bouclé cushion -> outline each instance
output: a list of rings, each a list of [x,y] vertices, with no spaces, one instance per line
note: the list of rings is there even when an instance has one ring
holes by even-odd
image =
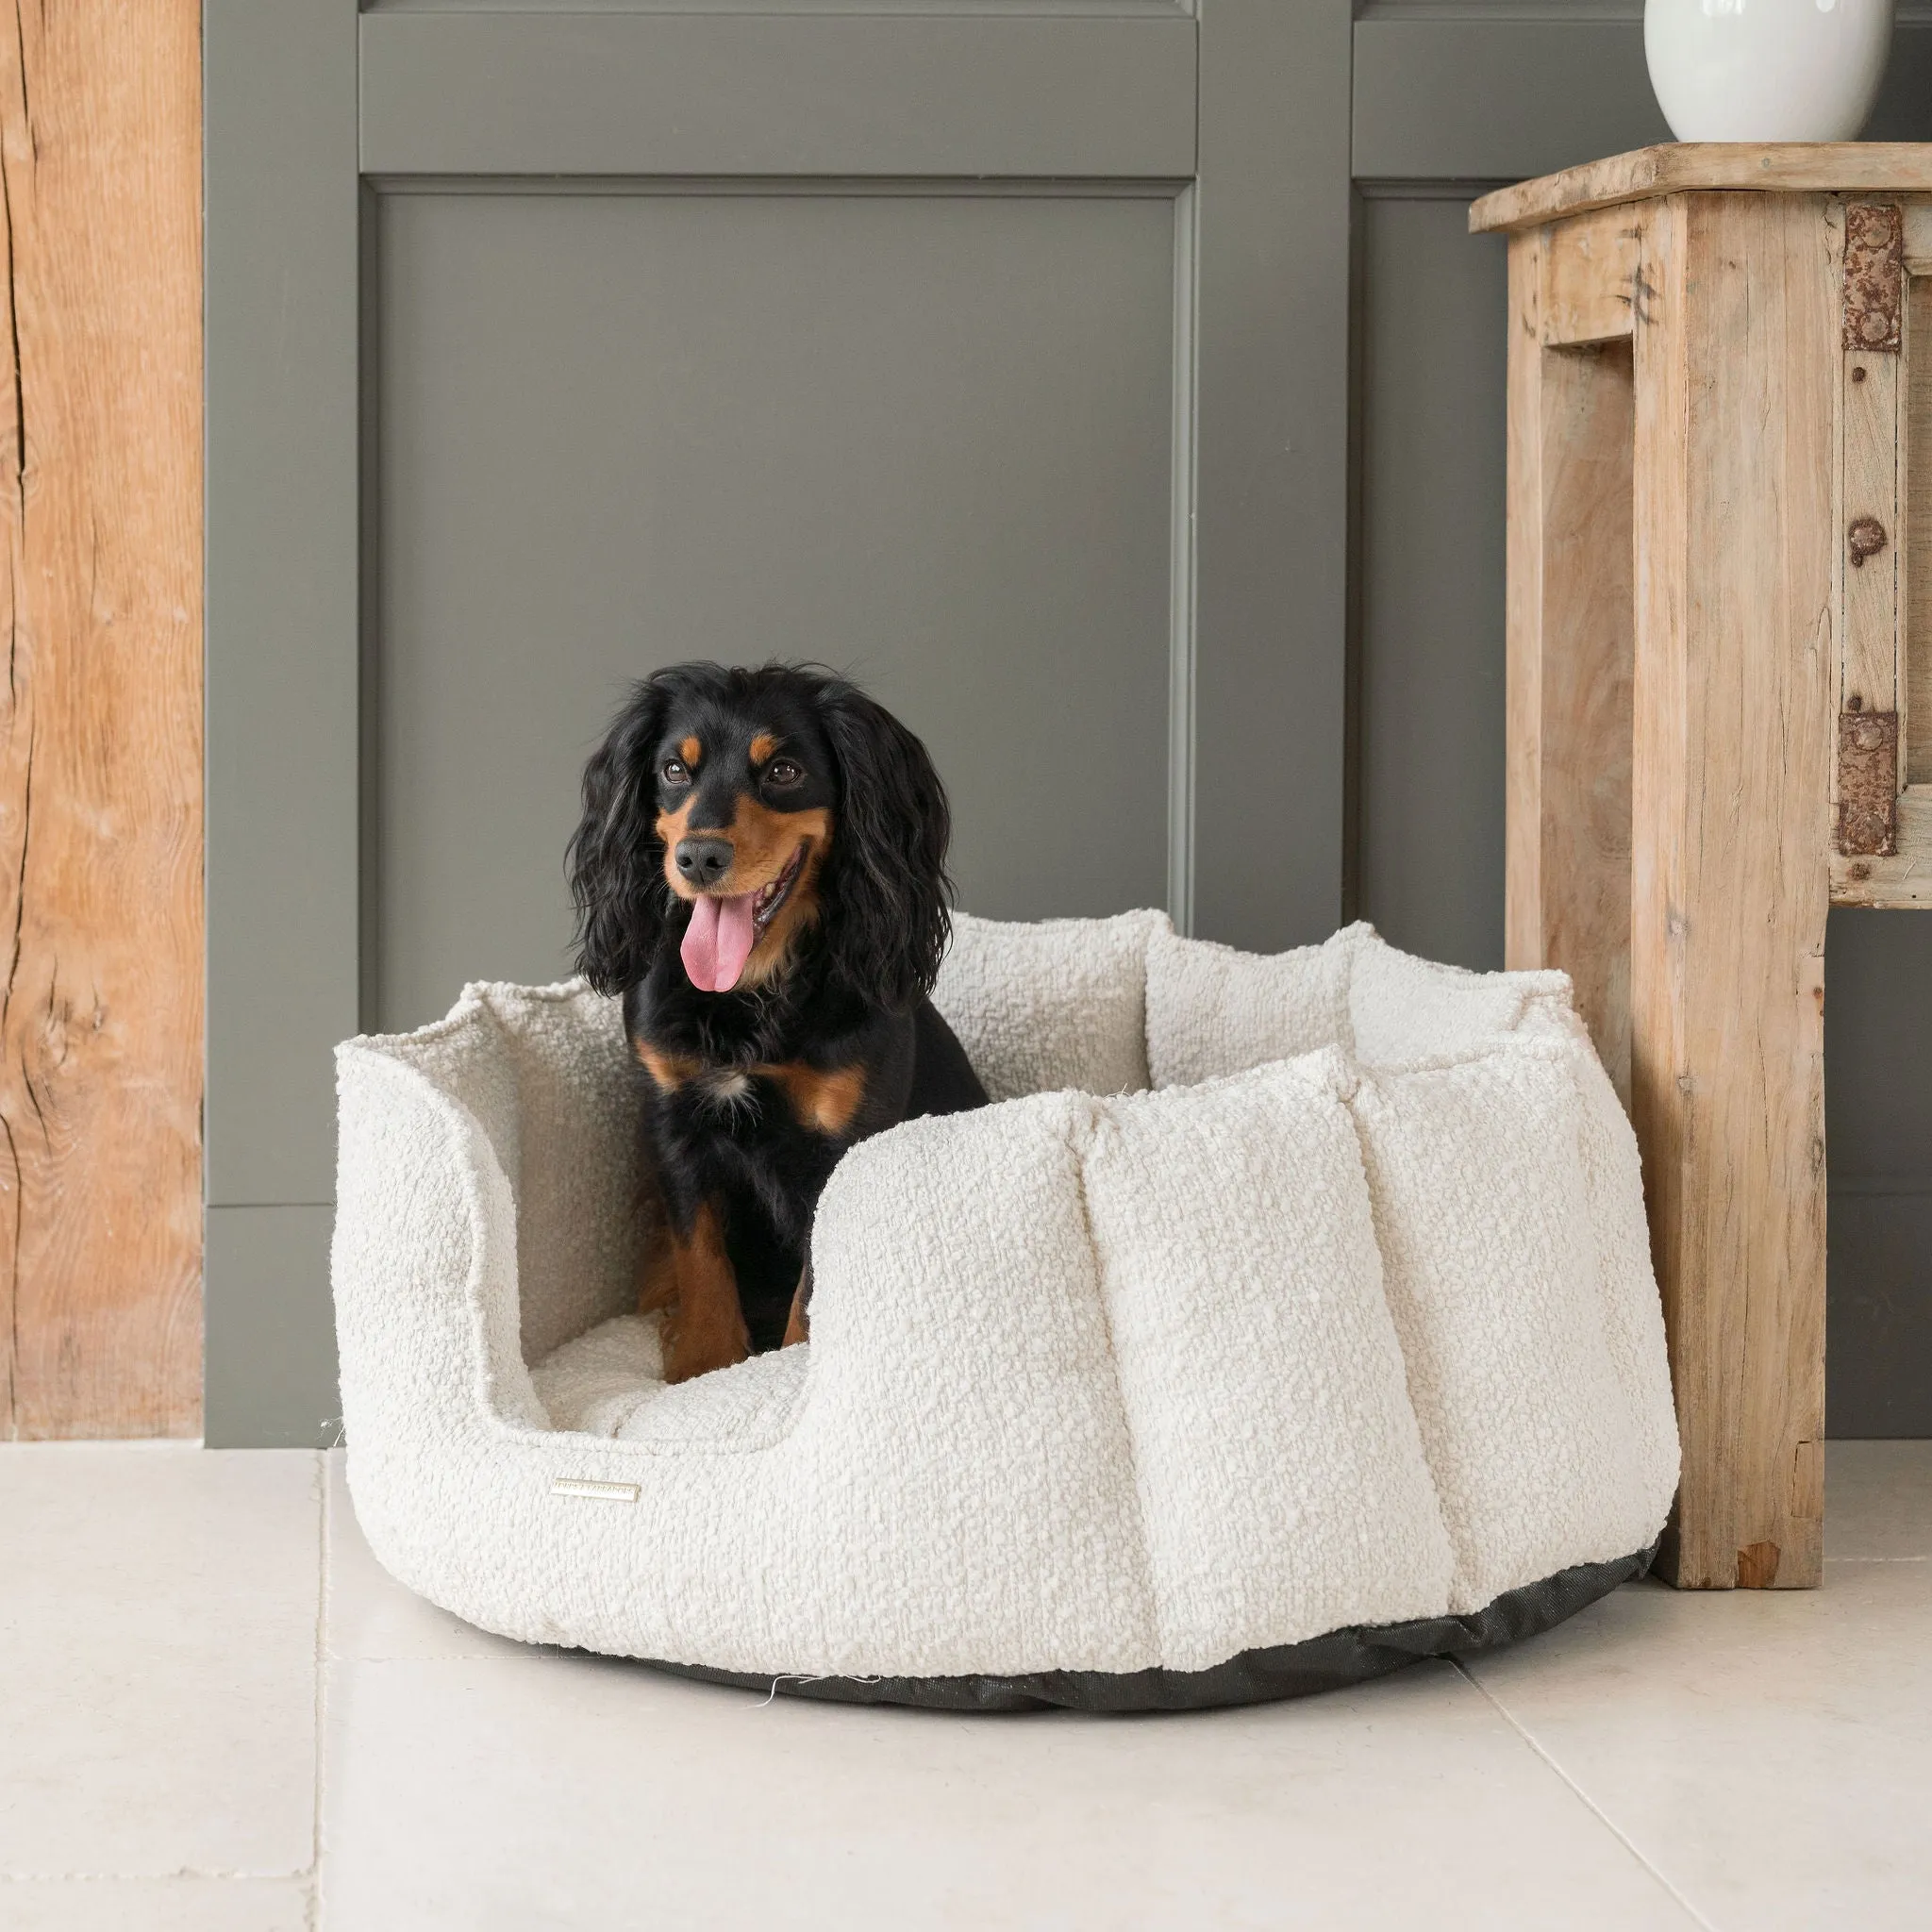
[[[900,1125],[848,1153],[824,1191],[815,1226],[812,1341],[673,1388],[663,1384],[656,1320],[634,1312],[639,1254],[659,1232],[636,1172],[638,1089],[614,1007],[583,988],[473,987],[436,1026],[340,1049],[341,1175],[334,1258],[351,1488],[371,1546],[403,1581],[470,1621],[512,1637],[638,1657],[702,1675],[827,1696],[980,1708],[1196,1707],[1296,1693],[1524,1636],[1641,1571],[1673,1498],[1678,1451],[1634,1141],[1557,974],[1467,974],[1407,958],[1363,927],[1266,959],[1179,938],[1158,912],[1025,926],[963,918],[936,997],[999,1105]]]

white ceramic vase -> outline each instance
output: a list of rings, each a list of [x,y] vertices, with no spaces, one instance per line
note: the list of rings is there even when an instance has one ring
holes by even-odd
[[[1890,53],[1894,0],[1645,0],[1645,45],[1650,79],[1667,122],[1680,141],[1753,142],[1855,140],[1870,115]]]

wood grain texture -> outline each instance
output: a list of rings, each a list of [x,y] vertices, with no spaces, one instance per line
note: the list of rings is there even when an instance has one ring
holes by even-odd
[[[1545,345],[1574,345],[1630,337],[1642,297],[1642,210],[1626,206],[1610,208],[1556,225],[1545,232],[1542,246],[1543,276],[1541,339]]]
[[[1874,194],[1932,193],[1932,142],[1743,143],[1684,142],[1642,148],[1507,187],[1477,199],[1469,212],[1472,233],[1522,228],[1613,205],[1694,191],[1803,192]]]
[[[1823,974],[1827,891],[1826,828],[1837,655],[1833,633],[1834,421],[1840,317],[1831,231],[1822,195],[1677,196],[1653,223],[1648,275],[1657,306],[1636,332],[1638,610],[1633,787],[1632,1087],[1683,1437],[1683,1487],[1659,1567],[1683,1587],[1814,1586],[1822,1575],[1822,1514],[1814,1476],[1824,1416],[1824,1210]]]
[[[1541,387],[1544,361],[1541,344],[1542,231],[1512,234],[1508,243],[1506,571],[1506,818],[1505,964],[1508,970],[1534,970],[1544,964],[1541,894],[1542,747],[1541,723],[1543,512]]]
[[[0,1023],[0,1434],[23,1437],[194,1435],[200,1419],[200,1130],[202,999],[199,17],[196,0],[150,0],[137,9],[89,0],[53,9],[13,2],[0,25],[0,171],[8,258],[0,342],[9,380],[0,388],[0,506],[5,514],[8,674],[0,727],[0,933],[7,962]]]
[[[1900,200],[1903,229],[1903,250],[1907,277],[1932,274],[1932,201],[1905,199]]]
[[[1628,1106],[1630,1094],[1629,981],[1631,897],[1634,610],[1633,476],[1634,408],[1631,351],[1625,342],[1545,351],[1542,381],[1544,529],[1541,698],[1543,958],[1572,975],[1578,1008],[1619,1095]]]
[[[1899,784],[1897,716],[1903,614],[1902,563],[1907,518],[1903,477],[1902,398],[1905,388],[1899,209],[1892,204],[1842,203],[1834,197],[1824,208],[1828,243],[1837,258],[1842,308],[1836,418],[1834,604],[1839,613],[1838,716],[1832,774],[1834,854],[1890,856],[1895,850],[1893,806]]]
[[[1621,1098],[1629,1101],[1631,663],[1634,644],[1633,398],[1630,332],[1641,270],[1641,222],[1620,210],[1614,217],[1511,237],[1507,472],[1506,963],[1514,970],[1554,966],[1572,974],[1580,1010]],[[1580,339],[1586,346],[1544,346]]]
[[[1899,419],[1901,359],[1897,355],[1846,349],[1836,358],[1842,441],[1840,473],[1842,482],[1836,513],[1840,554],[1834,572],[1843,608],[1841,708],[1887,712],[1896,708],[1902,515]]]

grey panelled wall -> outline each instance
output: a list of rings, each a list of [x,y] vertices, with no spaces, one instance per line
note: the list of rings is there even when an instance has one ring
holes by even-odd
[[[575,768],[624,677],[684,653],[814,652],[860,670],[936,743],[960,808],[958,858],[968,904],[1016,914],[1165,899],[1202,933],[1257,948],[1321,936],[1351,902],[1406,946],[1486,967],[1501,955],[1502,251],[1462,232],[1476,190],[1662,136],[1642,69],[1639,0],[1401,0],[1351,12],[1346,0],[206,0],[208,542],[208,1441],[315,1441],[336,1413],[325,1250],[333,1185],[330,1046],[359,1024],[411,1023],[445,1007],[464,976],[561,970],[560,855]],[[1833,1433],[1932,1433],[1932,919],[1837,915],[1830,959]],[[1905,19],[1874,134],[1932,137],[1932,19]]]
[[[926,739],[953,791],[961,903],[998,917],[1099,913],[1166,897],[1174,208],[1173,196],[397,195],[378,207],[381,396],[375,1025],[396,1031],[441,1015],[465,979],[565,977],[569,923],[560,859],[585,757],[630,676],[679,658],[820,659],[851,669]]]
[[[303,0],[204,0],[205,340],[207,365],[207,818],[208,996],[204,1174],[207,1191],[205,1433],[209,1443],[308,1443],[333,1439],[337,1402],[325,1260],[334,1186],[332,1043],[358,1026],[358,192],[356,177],[356,21],[353,7]]]
[[[1504,266],[1498,241],[1465,234],[1466,201],[1484,187],[1669,137],[1647,88],[1639,4],[1423,1],[1365,8],[1355,33],[1354,172],[1358,182],[1358,482],[1357,903],[1396,943],[1479,968],[1501,964]],[[1827,960],[1827,1136],[1831,1174],[1827,1429],[1833,1436],[1932,1435],[1932,916],[1835,911]],[[1932,17],[1905,8],[1873,137],[1932,140]]]
[[[1932,1436],[1932,915],[1836,909],[1827,934],[1826,1099],[1828,1161],[1827,1433],[1834,1436]]]
[[[358,1026],[412,1025],[445,1009],[468,977],[559,975],[569,929],[559,868],[581,762],[628,678],[683,656],[817,656],[863,675],[933,743],[955,797],[963,900],[991,913],[1097,912],[1155,900],[1213,937],[1273,948],[1328,932],[1342,902],[1350,205],[1347,0],[872,0],[863,8],[687,0],[584,7],[207,0],[209,692],[208,1441],[231,1443],[326,1439],[336,1408],[325,1251],[333,1185],[330,1047]]]
[[[1398,198],[1365,195],[1357,210],[1361,261],[1357,324],[1363,381],[1359,437],[1358,798],[1357,884],[1360,910],[1403,947],[1477,967],[1500,966],[1503,924],[1504,739],[1503,526],[1505,278],[1501,239],[1468,235],[1466,194],[1425,196],[1411,190]]]

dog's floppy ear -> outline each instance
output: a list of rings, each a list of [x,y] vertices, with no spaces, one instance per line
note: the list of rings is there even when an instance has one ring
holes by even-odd
[[[835,973],[868,1003],[904,1010],[931,991],[950,932],[948,904],[952,888],[945,867],[951,816],[943,786],[922,741],[881,706],[847,682],[831,678],[817,695],[821,721],[840,764],[841,801],[827,864],[826,891],[836,904],[824,930]]]
[[[576,918],[575,940],[576,967],[601,994],[618,994],[645,976],[658,945],[669,907],[662,869],[662,841],[658,838],[655,758],[674,692],[671,677],[661,673],[639,684],[585,769],[582,784],[583,814],[568,847],[568,868]]]

